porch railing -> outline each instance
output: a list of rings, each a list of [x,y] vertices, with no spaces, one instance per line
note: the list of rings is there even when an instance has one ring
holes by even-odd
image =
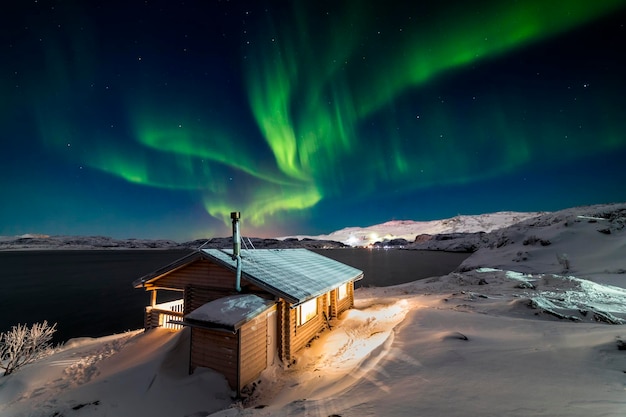
[[[181,299],[146,307],[145,326],[146,329],[161,327],[178,330],[183,328],[183,325],[170,323],[171,320],[178,321],[182,321],[184,308],[184,300],[182,299]]]

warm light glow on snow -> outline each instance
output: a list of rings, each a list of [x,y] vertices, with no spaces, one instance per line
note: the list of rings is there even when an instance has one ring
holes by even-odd
[[[314,364],[316,371],[323,374],[344,374],[355,370],[358,365],[387,340],[394,327],[403,320],[410,308],[409,303],[405,300],[398,300],[388,304],[379,304],[360,309],[349,310],[343,314],[339,323],[335,324],[336,328],[332,331],[323,333],[318,340],[314,341],[309,349],[303,351],[302,357],[298,361],[298,368]]]

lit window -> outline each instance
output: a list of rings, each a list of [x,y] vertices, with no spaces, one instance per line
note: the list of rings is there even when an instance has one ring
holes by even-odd
[[[298,307],[298,324],[299,326],[304,324],[310,320],[317,315],[317,299],[313,299],[304,303]]]
[[[340,300],[341,300],[345,299],[348,295],[348,283],[341,285],[337,290],[337,299]]]

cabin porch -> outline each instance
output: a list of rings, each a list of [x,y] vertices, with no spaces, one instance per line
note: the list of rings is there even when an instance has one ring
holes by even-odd
[[[153,328],[161,327],[176,330],[182,329],[184,326],[173,322],[180,322],[183,320],[184,312],[184,299],[182,298],[160,303],[157,303],[156,298],[156,291],[153,291],[151,299],[151,305],[145,307],[144,324],[144,329],[147,330]]]

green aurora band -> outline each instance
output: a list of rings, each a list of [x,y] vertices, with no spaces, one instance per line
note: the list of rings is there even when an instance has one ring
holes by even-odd
[[[564,131],[560,120],[540,116],[549,111],[549,104],[532,110],[542,121],[532,128],[504,108],[520,108],[516,98],[493,93],[482,96],[480,106],[472,108],[469,103],[421,102],[412,115],[396,110],[410,102],[409,95],[418,93],[439,77],[449,76],[479,61],[493,59],[511,51],[579,27],[624,6],[624,0],[568,1],[531,0],[516,2],[487,2],[480,6],[459,4],[457,9],[394,24],[358,2],[348,2],[344,9],[325,16],[326,22],[320,22],[321,11],[309,2],[298,2],[279,22],[269,18],[250,30],[251,46],[245,46],[244,75],[250,108],[239,112],[243,123],[232,123],[233,118],[217,111],[223,104],[208,91],[200,102],[192,85],[184,86],[182,93],[161,96],[141,84],[127,94],[128,104],[123,112],[131,131],[113,133],[105,123],[89,135],[89,151],[71,156],[85,165],[140,185],[199,193],[207,213],[227,223],[232,209],[243,211],[252,226],[261,227],[276,213],[308,210],[325,198],[337,198],[348,191],[353,198],[384,189],[406,191],[426,188],[433,185],[466,183],[506,173],[534,159],[559,152],[561,158],[623,146],[623,139],[600,123],[593,138]],[[87,146],[85,137],[70,127],[81,111],[80,99],[75,109],[55,110],[54,99],[42,104],[38,113],[41,134],[48,146],[63,150],[67,143]],[[67,86],[72,75],[72,58],[51,50],[60,56],[50,57],[51,81]],[[569,136],[576,146],[563,150],[563,143],[546,138]],[[122,146],[110,137],[122,134],[131,138]],[[598,114],[611,112],[598,96]],[[256,129],[246,128],[246,118],[256,123]],[[77,71],[88,73],[94,69],[80,67]],[[266,146],[258,146],[261,135]],[[167,102],[167,108],[153,104]],[[584,114],[588,109],[572,109]]]
[[[247,78],[250,101],[258,125],[272,151],[279,169],[289,178],[317,183],[316,189],[335,196],[345,190],[366,193],[379,189],[386,183],[393,183],[395,187],[420,188],[435,184],[467,182],[509,171],[545,151],[556,151],[564,145],[530,140],[538,132],[531,132],[499,109],[505,108],[497,98],[491,98],[492,103],[482,105],[481,112],[489,108],[489,129],[484,128],[484,114],[469,118],[463,129],[459,128],[458,113],[446,106],[434,106],[428,111],[431,131],[403,133],[398,131],[403,121],[393,119],[393,112],[386,111],[409,90],[421,87],[438,76],[576,27],[624,5],[623,1],[578,2],[533,0],[521,2],[493,2],[485,7],[465,6],[429,20],[437,23],[420,22],[391,34],[376,32],[377,23],[382,28],[395,27],[390,22],[378,23],[355,3],[355,9],[327,17],[327,21],[315,25],[305,17],[321,12],[304,6],[282,20],[292,24],[278,27],[270,22],[259,31],[258,39],[265,39],[250,53]],[[385,114],[388,125],[379,130],[380,135],[375,143],[361,144],[359,138],[368,129],[367,122],[377,118],[379,112]],[[487,148],[493,157],[506,163],[487,169],[479,165]],[[594,146],[609,147],[613,145],[609,131]],[[445,178],[440,177],[439,161],[448,161]],[[359,46],[357,38],[380,37],[369,41],[369,47]],[[473,132],[471,146],[464,145],[465,130]],[[308,187],[300,192],[301,201],[307,200]],[[406,140],[419,141],[420,146],[404,145]],[[506,136],[507,140],[495,140],[493,132]],[[415,180],[416,171],[422,174]]]

